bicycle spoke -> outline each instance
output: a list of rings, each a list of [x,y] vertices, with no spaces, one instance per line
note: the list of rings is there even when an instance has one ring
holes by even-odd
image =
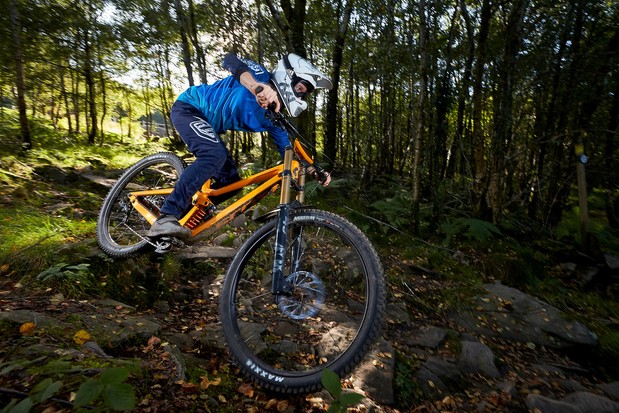
[[[305,224],[301,227],[291,222],[287,259],[287,281],[293,286],[290,295],[281,296],[277,305],[270,291],[270,275],[265,270],[273,260],[274,250],[274,234],[267,239],[245,264],[236,293],[235,304],[239,319],[244,323],[240,330],[242,339],[261,360],[273,366],[300,372],[319,369],[325,364],[331,362],[347,348],[355,338],[362,320],[349,305],[349,296],[346,289],[352,285],[352,280],[346,285],[338,278],[344,276],[350,277],[359,273],[358,268],[363,266],[360,255],[343,239],[335,232],[327,228]],[[355,296],[362,301],[366,300],[365,282],[356,283]],[[363,308],[363,302],[357,303]]]
[[[176,180],[184,168],[184,162],[175,155],[168,153],[161,153],[146,157],[128,169],[109,192],[100,213],[97,232],[99,243],[103,250],[112,256],[124,256],[141,248],[150,243],[145,236],[151,225],[133,206],[128,197],[129,193],[133,191],[140,191],[173,187]],[[165,195],[146,196],[140,200],[150,211],[155,216],[159,214],[159,209],[165,200]]]

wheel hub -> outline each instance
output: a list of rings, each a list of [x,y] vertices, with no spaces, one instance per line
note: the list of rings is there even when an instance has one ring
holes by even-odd
[[[281,296],[278,303],[280,310],[289,317],[296,320],[300,320],[316,316],[324,303],[326,294],[324,284],[319,277],[312,273],[305,271],[298,271],[287,276],[285,280],[286,284],[290,287],[290,294]]]

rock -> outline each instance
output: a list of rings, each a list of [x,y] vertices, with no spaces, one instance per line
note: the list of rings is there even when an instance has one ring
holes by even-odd
[[[243,226],[247,220],[245,214],[241,214],[236,217],[230,222],[230,226],[234,228],[238,228]]]
[[[92,341],[87,341],[82,345],[81,350],[85,353],[89,354],[93,354],[99,357],[106,358],[111,358],[110,356],[106,354],[96,342]]]
[[[412,333],[412,336],[405,341],[408,345],[425,347],[433,349],[437,349],[443,341],[447,335],[447,331],[444,329],[432,326],[426,326],[419,329],[418,333]]]
[[[497,387],[500,392],[504,394],[509,394],[512,398],[517,397],[518,393],[518,389],[514,383],[508,380],[506,380],[500,383],[499,383],[498,387]]]
[[[471,332],[489,337],[498,336],[507,340],[512,340],[555,348],[565,348],[577,346],[596,346],[597,338],[589,329],[577,322],[564,319],[560,311],[549,304],[528,295],[514,288],[508,287],[498,283],[483,285],[489,294],[478,298],[475,311],[454,313],[452,317],[459,325]]]
[[[168,314],[170,311],[170,306],[168,302],[164,300],[158,300],[153,303],[153,309],[158,313],[164,315]]]
[[[589,413],[591,412],[586,412],[577,407],[565,402],[559,401],[536,394],[529,394],[526,399],[525,403],[530,411],[538,410],[542,413]]]
[[[161,326],[157,323],[138,316],[124,315],[122,317],[110,318],[97,317],[97,318],[88,317],[87,322],[92,325],[91,334],[95,340],[102,345],[109,348],[115,348],[130,343],[141,340],[146,340],[159,333]]]
[[[193,248],[183,249],[175,254],[180,258],[199,261],[201,260],[218,259],[223,259],[232,258],[237,254],[237,249],[232,247],[216,246],[204,246],[198,247],[194,246]]]
[[[457,366],[454,364],[439,358],[434,357],[430,357],[414,375],[426,397],[435,397],[449,390],[446,383],[457,381],[461,377],[461,373]]]
[[[192,339],[201,343],[204,345],[218,349],[223,350],[227,349],[227,345],[220,324],[211,324],[206,326],[201,330],[194,330],[189,333],[189,335]]]
[[[126,311],[135,312],[136,308],[118,301],[110,299],[95,300],[95,305],[105,310],[112,310],[117,311],[119,308]]]
[[[406,305],[403,303],[389,303],[386,307],[386,319],[391,321],[395,323],[401,323],[410,322],[410,317]]]
[[[607,396],[614,400],[619,401],[619,381],[614,382],[602,384],[598,386]]]
[[[592,283],[593,280],[597,277],[600,272],[600,268],[593,266],[587,266],[577,273],[577,282],[580,287],[585,287]]]
[[[462,348],[458,365],[465,373],[476,373],[481,372],[493,378],[498,378],[500,374],[494,362],[494,354],[485,344],[477,342],[464,341],[461,343]]]
[[[39,328],[53,327],[70,328],[73,326],[68,323],[64,323],[53,318],[34,311],[21,309],[21,310],[4,311],[0,312],[0,320],[11,322],[17,324],[22,324],[30,322],[34,323]]]
[[[185,360],[183,355],[179,349],[174,345],[167,344],[162,348],[170,354],[171,359],[174,363],[176,368],[175,381],[182,380],[186,380],[187,376],[186,374],[187,370]]]
[[[565,392],[570,393],[575,392],[586,391],[586,388],[580,383],[573,380],[563,380],[559,382],[559,383],[561,387]]]
[[[166,341],[176,346],[179,350],[187,352],[194,350],[194,341],[189,334],[181,333],[173,333],[171,334],[163,334],[162,338]]]
[[[615,413],[619,412],[619,403],[613,401],[607,398],[588,392],[576,392],[570,394],[560,401],[579,407],[584,412],[607,413]]]
[[[213,239],[212,242],[213,244],[217,246],[221,246],[226,242],[229,240],[229,235],[226,233],[222,234],[221,234]]]
[[[604,257],[606,265],[609,269],[614,270],[614,271],[619,270],[619,257],[606,254],[604,254]]]
[[[253,209],[252,214],[252,220],[255,221],[261,217],[263,215],[268,212],[267,208],[263,205],[258,205]]]
[[[461,377],[461,373],[458,367],[454,364],[448,361],[435,357],[429,357],[422,367],[433,373],[436,376],[451,382],[459,380]]]
[[[395,373],[395,361],[394,350],[390,343],[383,339],[380,339],[373,349],[365,359],[353,372],[353,385],[357,388],[362,389],[370,399],[380,404],[391,405],[395,403],[395,398],[393,384]]]
[[[242,246],[246,239],[246,237],[242,234],[240,234],[234,238],[233,243],[233,248],[238,249]]]

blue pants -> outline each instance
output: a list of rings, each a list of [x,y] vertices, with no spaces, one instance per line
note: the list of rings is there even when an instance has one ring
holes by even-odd
[[[234,162],[225,145],[200,111],[187,103],[176,101],[171,108],[171,119],[175,128],[190,151],[196,156],[196,160],[186,168],[178,180],[173,191],[167,198],[162,207],[160,212],[180,218],[191,206],[191,198],[209,178],[213,178],[217,181],[210,187],[216,188],[225,186],[240,179]],[[224,199],[211,199],[215,203],[219,203]]]

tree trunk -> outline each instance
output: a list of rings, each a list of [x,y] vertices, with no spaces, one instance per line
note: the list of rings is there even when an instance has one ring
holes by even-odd
[[[606,192],[606,211],[609,224],[613,229],[619,229],[619,211],[617,208],[619,201],[615,196],[616,191],[619,184],[618,173],[615,163],[617,147],[617,136],[619,132],[617,128],[619,119],[619,80],[616,75],[615,84],[615,90],[613,96],[612,105],[609,116],[609,120],[607,130],[605,136],[604,154],[605,164],[605,171],[606,171],[604,188]]]
[[[335,39],[335,44],[333,53],[332,64],[333,68],[331,78],[333,85],[332,89],[328,92],[328,99],[325,124],[324,153],[324,160],[328,163],[329,168],[333,168],[337,158],[337,124],[339,96],[339,86],[341,70],[341,66],[343,58],[343,50],[348,30],[350,18],[353,7],[353,0],[347,0],[343,15],[340,20],[339,29]]]
[[[88,144],[94,144],[98,130],[96,96],[96,91],[94,75],[92,65],[92,53],[89,30],[87,29],[84,33],[84,50],[85,54],[84,71],[84,76],[87,87],[87,94],[90,122],[90,127],[88,135]]]
[[[195,19],[195,8],[193,0],[188,0],[189,22],[189,31],[191,42],[195,51],[196,59],[200,80],[202,84],[207,84],[207,79],[206,58],[202,44],[198,37],[198,33],[197,26]]]
[[[474,181],[472,190],[473,196],[473,211],[475,216],[484,219],[487,214],[487,206],[486,202],[487,184],[486,180],[487,176],[486,168],[485,139],[485,133],[482,122],[483,111],[483,78],[487,55],[487,47],[491,16],[492,16],[492,6],[489,0],[483,0],[481,15],[480,29],[478,36],[477,61],[475,67],[473,90],[473,128],[475,172]]]
[[[23,149],[28,150],[32,148],[32,144],[25,99],[25,76],[23,51],[21,41],[21,35],[22,29],[21,22],[16,0],[10,0],[9,6],[10,8],[10,14],[11,28],[13,41],[16,75],[17,100],[20,123],[21,128],[22,144]]]
[[[418,118],[416,132],[416,140],[414,146],[414,153],[412,169],[413,180],[412,195],[412,217],[413,233],[419,234],[419,224],[420,218],[419,214],[421,198],[421,165],[424,141],[426,130],[426,120],[425,109],[427,96],[428,74],[429,68],[427,27],[426,12],[426,0],[419,0],[418,4],[419,26],[420,71],[419,90],[419,95],[417,105]]]
[[[104,72],[104,66],[101,47],[100,43],[98,38],[97,45],[98,45],[97,50],[98,54],[99,76],[101,87],[102,111],[100,121],[100,142],[103,143],[104,139],[104,121],[107,114],[107,99],[106,82]]]
[[[182,52],[183,62],[187,73],[187,77],[189,86],[194,86],[194,81],[192,68],[191,61],[191,54],[188,36],[186,27],[187,27],[185,15],[182,4],[181,4],[180,0],[174,0],[176,15],[177,22],[181,39]]]
[[[495,97],[496,104],[494,116],[494,135],[491,145],[492,167],[488,191],[488,196],[492,214],[493,223],[498,224],[502,217],[503,202],[506,196],[505,192],[506,160],[508,156],[509,144],[511,140],[513,131],[513,94],[514,74],[518,52],[520,48],[521,38],[521,26],[524,13],[528,0],[517,0],[512,3],[507,23],[505,44],[503,54],[503,59],[498,69],[500,74],[499,84],[497,88],[499,95]]]
[[[290,0],[282,0],[280,5],[283,12],[283,16],[275,7],[272,0],[264,0],[270,11],[278,27],[284,36],[287,51],[297,54],[305,58],[306,54],[304,29],[306,14],[306,0],[294,0],[294,7]]]
[[[468,140],[464,138],[469,134],[469,130],[465,127],[467,102],[469,99],[469,90],[471,82],[472,68],[475,55],[475,43],[473,27],[465,0],[460,0],[460,8],[466,29],[467,33],[467,48],[468,52],[464,63],[462,80],[460,85],[459,92],[456,127],[456,134],[451,149],[451,155],[448,167],[447,176],[453,177],[457,172],[463,175],[467,174],[472,177],[473,175],[467,155],[467,148],[464,143]]]

